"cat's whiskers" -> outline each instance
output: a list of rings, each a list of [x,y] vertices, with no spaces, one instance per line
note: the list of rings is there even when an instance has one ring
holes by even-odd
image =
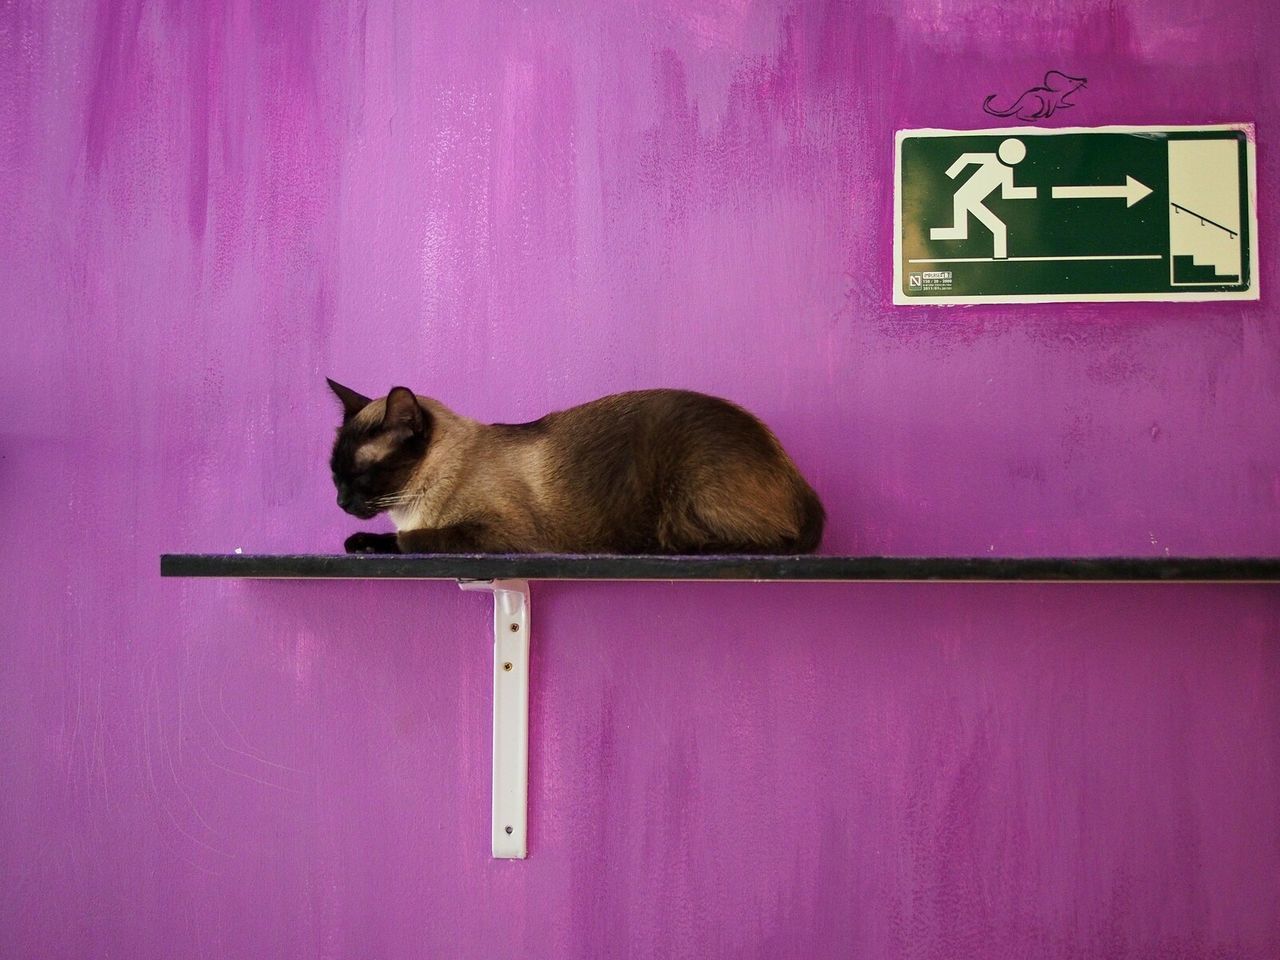
[[[374,499],[370,501],[370,505],[383,509],[406,504],[414,502],[422,497],[420,493],[406,494],[401,494],[391,495]]]

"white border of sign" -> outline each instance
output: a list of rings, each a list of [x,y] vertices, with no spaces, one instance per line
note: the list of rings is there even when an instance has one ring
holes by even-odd
[[[1224,301],[1260,299],[1258,247],[1257,189],[1255,128],[1252,123],[1212,125],[1166,125],[1042,128],[1008,127],[1003,128],[949,129],[926,128],[897,130],[895,136],[893,247],[893,305],[927,306],[1038,303],[1141,301]],[[1213,132],[1220,131],[1244,132],[1246,141],[1246,159],[1249,196],[1250,255],[1250,284],[1247,290],[1228,292],[1181,292],[1003,295],[968,297],[910,297],[902,292],[901,221],[901,150],[904,139],[908,137],[1007,135],[1015,134],[1020,137],[1088,133]]]

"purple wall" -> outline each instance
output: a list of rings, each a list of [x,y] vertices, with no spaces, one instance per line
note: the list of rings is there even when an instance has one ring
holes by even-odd
[[[0,3],[0,298],[6,323],[0,410],[4,648],[0,682],[0,955],[27,958],[333,958],[504,957],[1275,958],[1280,938],[1280,592],[1271,587],[536,585],[529,861],[488,859],[488,601],[443,584],[160,582],[161,550],[333,550],[354,527],[334,506],[324,461],[335,416],[324,373],[374,392],[405,381],[477,417],[516,420],[627,387],[678,385],[732,395],[772,423],[830,506],[829,552],[981,554],[1256,554],[1280,549],[1280,335],[1273,303],[893,309],[889,304],[892,132],[900,126],[983,126],[982,97],[1031,85],[1051,66],[1091,78],[1064,124],[1257,122],[1264,294],[1274,289],[1278,9],[1266,0],[997,3],[595,4],[226,2],[80,3]]]

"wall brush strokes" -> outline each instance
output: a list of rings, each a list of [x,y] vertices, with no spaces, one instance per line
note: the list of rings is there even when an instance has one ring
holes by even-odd
[[[771,423],[829,504],[828,552],[907,554],[1275,554],[1280,543],[1280,358],[1273,247],[1280,12],[1268,2],[819,3],[32,3],[0,2],[0,231],[3,668],[0,672],[0,956],[20,958],[816,957],[969,958],[1275,958],[1280,946],[1280,596],[1273,587],[579,584],[536,587],[529,861],[488,859],[488,605],[445,584],[160,582],[159,551],[329,551],[354,527],[334,506],[325,461],[335,417],[324,374],[373,393],[402,381],[483,419],[519,420],[618,389],[671,384],[731,395]],[[1262,303],[891,308],[892,131],[900,127],[985,125],[982,99],[1031,87],[1052,67],[1090,80],[1053,124],[1257,123]]]

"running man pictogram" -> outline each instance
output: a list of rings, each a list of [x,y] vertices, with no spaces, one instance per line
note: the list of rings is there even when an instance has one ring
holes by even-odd
[[[970,213],[992,232],[994,240],[994,259],[1001,260],[1008,259],[1007,246],[1007,229],[1005,223],[984,205],[984,201],[999,187],[1002,199],[1036,199],[1037,189],[1033,186],[1015,186],[1013,180],[1014,166],[1026,157],[1026,148],[1021,140],[1010,138],[1000,142],[996,153],[963,153],[945,172],[953,180],[970,164],[977,164],[977,169],[956,191],[953,198],[953,224],[948,227],[934,227],[930,229],[930,238],[936,240],[967,240]]]

